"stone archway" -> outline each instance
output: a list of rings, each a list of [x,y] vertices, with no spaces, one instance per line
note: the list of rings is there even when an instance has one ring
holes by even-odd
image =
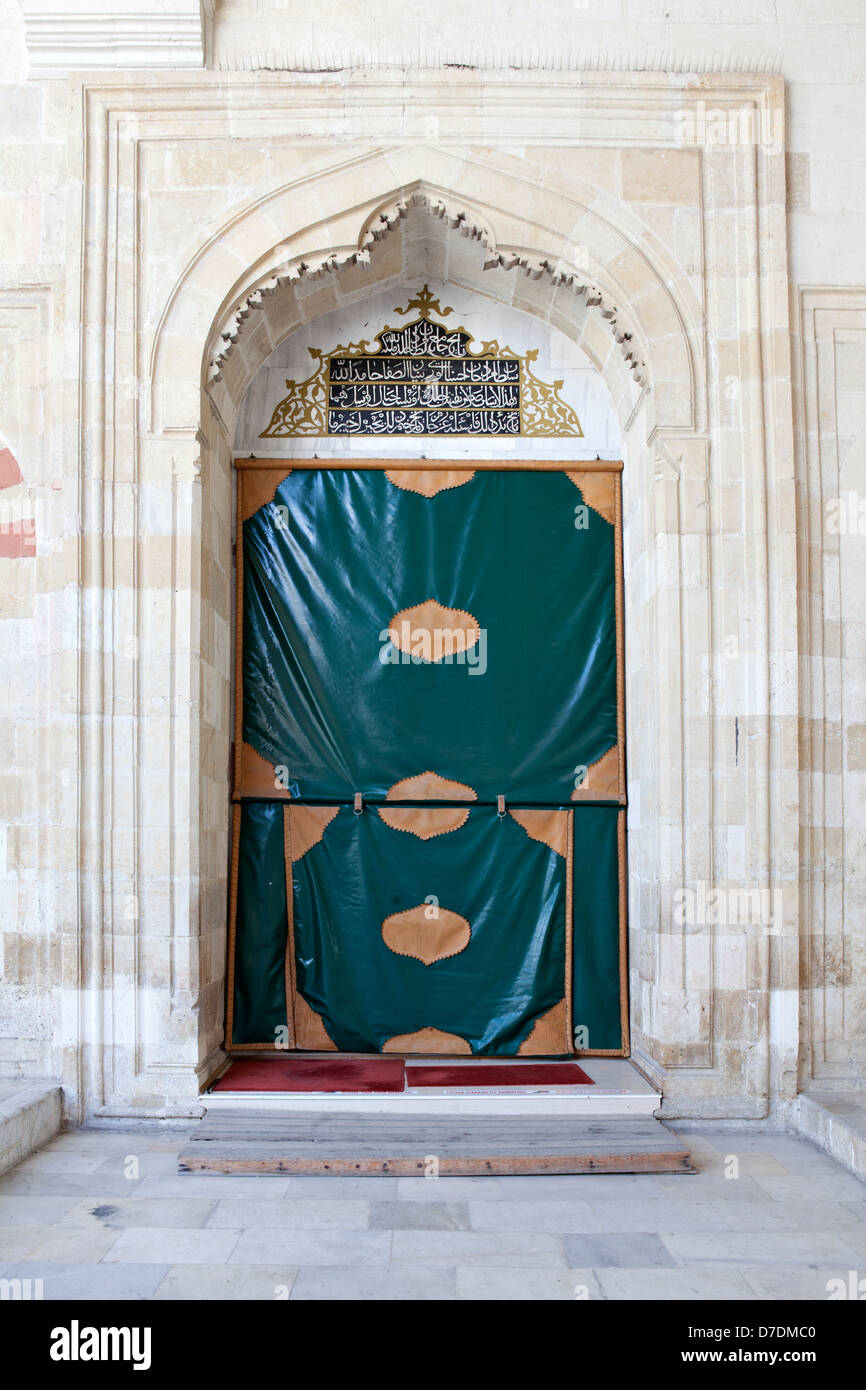
[[[466,149],[417,143],[432,100],[420,78],[414,104],[400,88],[409,136],[382,146],[375,104],[390,97],[375,83],[353,85],[358,111],[309,151],[297,143],[298,120],[308,121],[307,95],[266,76],[227,97],[208,78],[183,90],[89,88],[86,97],[87,187],[83,311],[81,638],[80,961],[65,1080],[88,1114],[186,1113],[219,1059],[223,986],[230,683],[230,443],[233,412],[258,364],[299,319],[314,318],[336,285],[375,272],[376,251],[395,246],[389,227],[414,198],[441,212],[455,245],[475,241],[493,264],[480,276],[485,287],[505,276],[532,311],[576,337],[605,377],[624,425],[630,778],[632,1027],[635,1055],[664,1087],[671,1113],[752,1117],[792,1093],[797,1027],[787,1003],[796,991],[796,757],[788,752],[789,695],[768,680],[796,648],[795,596],[783,587],[793,535],[785,261],[782,149],[676,145],[679,105],[703,99],[685,79],[582,74],[574,79],[567,123],[557,111],[562,92],[509,90],[509,111],[465,117]],[[176,140],[197,159],[261,132],[264,117],[285,145],[203,224],[186,221],[169,241],[155,222],[141,251],[136,210],[159,198],[159,140]],[[780,885],[786,900],[784,928],[751,936],[678,916],[678,896],[686,887],[745,883]],[[775,78],[713,79],[715,99],[778,106],[783,96]],[[532,114],[534,136],[516,155],[508,121]],[[582,145],[573,134],[584,115],[593,134]]]
[[[584,305],[599,329],[594,350],[604,363],[613,349],[637,383],[644,381],[654,355],[653,430],[703,429],[707,417],[700,307],[688,278],[657,239],[616,201],[589,184],[547,194],[549,225],[519,214],[532,184],[524,172],[494,170],[482,160],[461,160],[460,189],[443,182],[453,170],[454,158],[430,147],[373,153],[352,165],[352,179],[364,187],[365,199],[345,209],[348,170],[339,163],[316,178],[314,199],[295,183],[276,190],[232,218],[195,253],[172,290],[155,327],[150,363],[150,426],[178,429],[181,417],[195,411],[187,351],[191,336],[207,336],[202,382],[216,402],[215,382],[224,382],[231,398],[260,353],[262,358],[299,320],[290,312],[291,297],[282,296],[283,315],[261,311],[274,291],[324,280],[335,270],[368,265],[373,245],[382,243],[408,206],[422,203],[459,233],[484,245],[486,270],[499,266],[520,271],[552,295],[548,311],[567,318],[569,301]],[[472,174],[491,196],[488,207],[471,197]],[[321,217],[298,226],[298,214],[312,206],[321,210]],[[413,176],[394,185],[395,163]],[[537,311],[545,317],[544,293],[536,298]],[[225,290],[215,303],[214,278]]]
[[[442,278],[502,303],[514,304],[561,329],[586,352],[606,384],[621,423],[625,456],[624,503],[627,517],[654,518],[637,531],[627,520],[627,566],[635,570],[653,563],[645,548],[661,525],[670,525],[672,505],[679,514],[679,480],[684,455],[695,478],[707,462],[704,446],[677,433],[705,410],[694,389],[704,369],[683,326],[692,305],[682,309],[641,252],[619,251],[618,269],[628,262],[634,285],[640,280],[644,310],[651,304],[660,316],[648,330],[629,303],[620,310],[621,288],[592,250],[585,248],[585,259],[596,275],[580,274],[559,256],[497,239],[497,220],[489,210],[468,209],[419,182],[356,214],[355,246],[313,251],[325,233],[322,223],[309,228],[289,248],[283,243],[258,259],[259,275],[243,275],[223,300],[211,331],[203,389],[212,421],[202,431],[210,444],[211,485],[224,492],[235,417],[248,384],[273,348],[295,328],[396,279],[430,274],[431,240],[415,245],[414,259],[401,245],[400,228],[410,207],[427,209],[441,245],[449,249]],[[659,914],[665,910],[657,869],[665,853],[662,826],[682,816],[681,786],[676,777],[687,736],[682,722],[681,671],[668,672],[667,688],[654,681],[657,613],[655,589],[631,592],[627,585],[628,670],[626,707],[644,724],[630,759],[630,781],[641,801],[642,819],[631,831],[634,853],[631,898],[654,896]],[[632,980],[632,1027],[637,1057],[647,1065],[650,1004],[636,972]],[[154,354],[156,380],[170,356],[170,315],[164,322],[165,343]],[[667,380],[657,381],[654,345],[657,334],[664,347]],[[632,961],[640,962],[642,941],[632,941]],[[663,433],[656,420],[659,407],[670,423]],[[667,784],[655,769],[668,769]],[[671,676],[677,695],[669,700]],[[525,242],[532,230],[520,227]],[[660,524],[659,508],[668,515]]]

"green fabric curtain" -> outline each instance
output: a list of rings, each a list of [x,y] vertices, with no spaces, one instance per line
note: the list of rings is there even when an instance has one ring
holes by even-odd
[[[340,1051],[378,1051],[390,1038],[431,1027],[466,1040],[478,1055],[514,1055],[536,1019],[564,998],[566,974],[566,862],[560,855],[529,837],[509,815],[500,821],[492,808],[472,808],[462,828],[426,841],[386,825],[374,808],[357,817],[344,806],[323,837],[295,866],[294,931],[298,989],[319,1015]],[[464,950],[431,963],[394,952],[383,939],[382,924],[390,916],[421,905],[429,914],[453,912],[469,923],[470,936]],[[441,916],[423,919],[434,942]]]
[[[239,800],[227,1046],[281,1047],[293,1033],[292,1000],[303,1002],[339,1051],[379,1052],[394,1039],[433,1028],[477,1055],[510,1056],[544,1038],[549,1054],[618,1051],[625,1047],[621,900],[624,814],[609,781],[592,804],[570,803],[577,771],[599,761],[617,745],[616,528],[563,472],[479,470],[471,480],[426,497],[396,485],[379,469],[295,469],[243,524],[242,737],[256,753],[285,772],[293,806],[335,807],[318,841],[302,847],[286,870],[286,799]],[[396,783],[432,771],[476,794],[461,826],[426,838],[390,826],[373,805],[354,815],[353,796],[382,801]],[[395,618],[430,601],[476,624],[482,634],[461,660],[410,660],[387,636]],[[571,826],[568,855],[495,808],[500,794],[511,809],[557,807]],[[439,930],[450,950],[427,964],[422,957]],[[451,914],[442,926],[424,906]]]
[[[582,807],[572,813],[574,827],[571,893],[566,858],[533,838],[508,814],[501,820],[492,808],[472,807],[462,828],[426,841],[386,825],[373,807],[359,817],[343,805],[322,836],[292,867],[294,967],[298,992],[322,1019],[330,1037],[340,1051],[377,1052],[393,1037],[431,1027],[465,1040],[475,1055],[514,1056],[538,1020],[561,1001],[571,976],[571,1028],[581,1030],[579,1051],[618,1051],[622,1047],[619,970],[617,808]],[[288,922],[282,803],[248,803],[241,810],[237,923],[233,964],[233,1022],[230,1044],[277,1045],[288,1026],[286,952]],[[387,919],[421,904],[432,914],[457,913],[468,925],[468,940],[456,954],[430,962],[396,952],[382,934]],[[427,919],[433,948],[439,921],[433,914]]]
[[[287,936],[286,870],[284,853],[283,804],[279,803],[251,803],[241,807],[237,859],[236,916],[230,949],[230,1041],[234,1044],[277,1044],[280,1029],[287,1025],[285,971]]]
[[[572,1025],[578,1051],[591,1052],[621,1051],[624,1044],[622,1005],[626,985],[624,977],[624,953],[621,949],[619,837],[626,812],[612,807],[578,806],[574,813],[573,886],[573,990]]]
[[[617,743],[614,526],[582,502],[581,494],[563,472],[480,471],[468,482],[429,498],[393,485],[382,471],[295,470],[243,527],[244,581],[243,738],[266,760],[285,768],[294,796],[325,802],[384,796],[395,782],[433,767],[440,776],[470,785],[484,802],[503,794],[516,805],[569,801],[578,766],[590,766]],[[474,617],[483,634],[463,663],[415,661],[381,638],[394,616],[429,600]]]

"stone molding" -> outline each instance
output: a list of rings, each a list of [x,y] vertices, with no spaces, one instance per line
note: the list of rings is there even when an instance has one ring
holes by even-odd
[[[800,286],[799,293],[800,336],[799,391],[803,425],[800,467],[799,509],[801,761],[812,775],[803,777],[801,791],[802,880],[801,901],[803,981],[800,1078],[803,1088],[815,1093],[861,1085],[866,1046],[863,1034],[863,894],[856,867],[866,841],[861,786],[863,778],[863,706],[846,692],[862,689],[862,549],[866,542],[866,434],[853,383],[866,362],[866,286]]]
[[[147,69],[201,68],[205,67],[215,0],[137,0],[57,0],[20,0],[25,20],[25,32],[31,78],[59,77],[71,72],[104,69]]]
[[[533,279],[546,278],[554,286],[565,286],[581,297],[587,307],[599,310],[603,318],[609,321],[610,331],[635,381],[643,388],[646,384],[645,365],[635,349],[633,334],[620,321],[621,315],[610,293],[578,273],[560,256],[555,258],[527,250],[497,247],[494,231],[489,224],[474,217],[472,212],[424,183],[420,183],[367,216],[360,231],[358,248],[298,259],[278,268],[244,297],[221,332],[221,348],[210,364],[213,379],[217,379],[224,361],[235,345],[250,311],[261,306],[262,298],[303,277],[312,279],[347,266],[369,264],[371,247],[388,235],[410,207],[423,206],[445,221],[449,228],[480,242],[488,252],[485,268],[518,269]]]

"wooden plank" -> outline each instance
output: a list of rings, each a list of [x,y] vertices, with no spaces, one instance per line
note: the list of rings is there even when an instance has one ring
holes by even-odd
[[[568,460],[516,459],[505,457],[480,459],[458,458],[391,458],[379,459],[364,457],[311,457],[297,458],[271,455],[259,456],[234,456],[233,463],[234,469],[313,469],[321,471],[350,470],[384,470],[407,471],[411,470],[490,471],[547,471],[622,472],[623,460]]]
[[[352,1113],[275,1115],[271,1112],[219,1111],[205,1117],[177,1161],[180,1172],[402,1175],[424,1174],[434,1155],[440,1176],[490,1174],[653,1172],[691,1172],[689,1151],[663,1124],[651,1117],[596,1118],[512,1116],[410,1116],[396,1120],[391,1116]]]
[[[498,1155],[485,1158],[438,1158],[437,1176],[524,1175],[563,1175],[589,1173],[693,1173],[688,1154],[672,1152],[667,1154],[587,1156],[583,1155]],[[430,1167],[427,1159],[371,1159],[367,1160],[263,1157],[190,1156],[188,1149],[179,1157],[178,1172],[235,1174],[264,1173],[295,1175],[374,1176],[424,1176]]]
[[[570,1138],[561,1134],[533,1142],[522,1141],[516,1136],[509,1142],[502,1142],[497,1137],[429,1135],[417,1135],[410,1139],[395,1140],[390,1136],[346,1143],[338,1138],[316,1142],[263,1136],[227,1134],[223,1136],[209,1136],[193,1141],[199,1149],[206,1144],[256,1144],[263,1148],[279,1147],[300,1157],[320,1155],[326,1151],[338,1157],[357,1156],[361,1157],[372,1156],[387,1151],[394,1154],[417,1153],[420,1148],[439,1150],[467,1157],[499,1152],[547,1153],[551,1152],[592,1153],[599,1151],[618,1153],[644,1151],[649,1153],[679,1147],[674,1141],[646,1143],[624,1139],[609,1140],[599,1136],[590,1140]]]
[[[608,1140],[600,1136],[592,1140],[572,1139],[564,1135],[552,1136],[546,1141],[523,1142],[516,1136],[509,1142],[503,1142],[494,1137],[488,1139],[478,1136],[415,1135],[411,1140],[396,1140],[386,1135],[379,1139],[346,1143],[337,1138],[330,1142],[292,1141],[271,1136],[229,1135],[209,1136],[192,1142],[199,1148],[206,1144],[257,1144],[262,1148],[279,1147],[300,1157],[318,1156],[327,1151],[336,1157],[373,1156],[386,1151],[393,1154],[417,1153],[420,1148],[468,1157],[498,1152],[546,1153],[563,1152],[591,1154],[598,1151],[617,1153],[628,1152],[665,1152],[678,1145],[669,1138],[667,1142],[643,1143],[626,1139]]]

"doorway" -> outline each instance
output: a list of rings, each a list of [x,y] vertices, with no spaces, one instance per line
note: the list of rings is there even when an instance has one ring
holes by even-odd
[[[625,937],[625,801],[620,464],[600,461],[563,469],[562,461],[460,460],[327,460],[238,458],[236,737],[226,1048],[231,1052],[324,1051],[494,1057],[628,1054]]]

